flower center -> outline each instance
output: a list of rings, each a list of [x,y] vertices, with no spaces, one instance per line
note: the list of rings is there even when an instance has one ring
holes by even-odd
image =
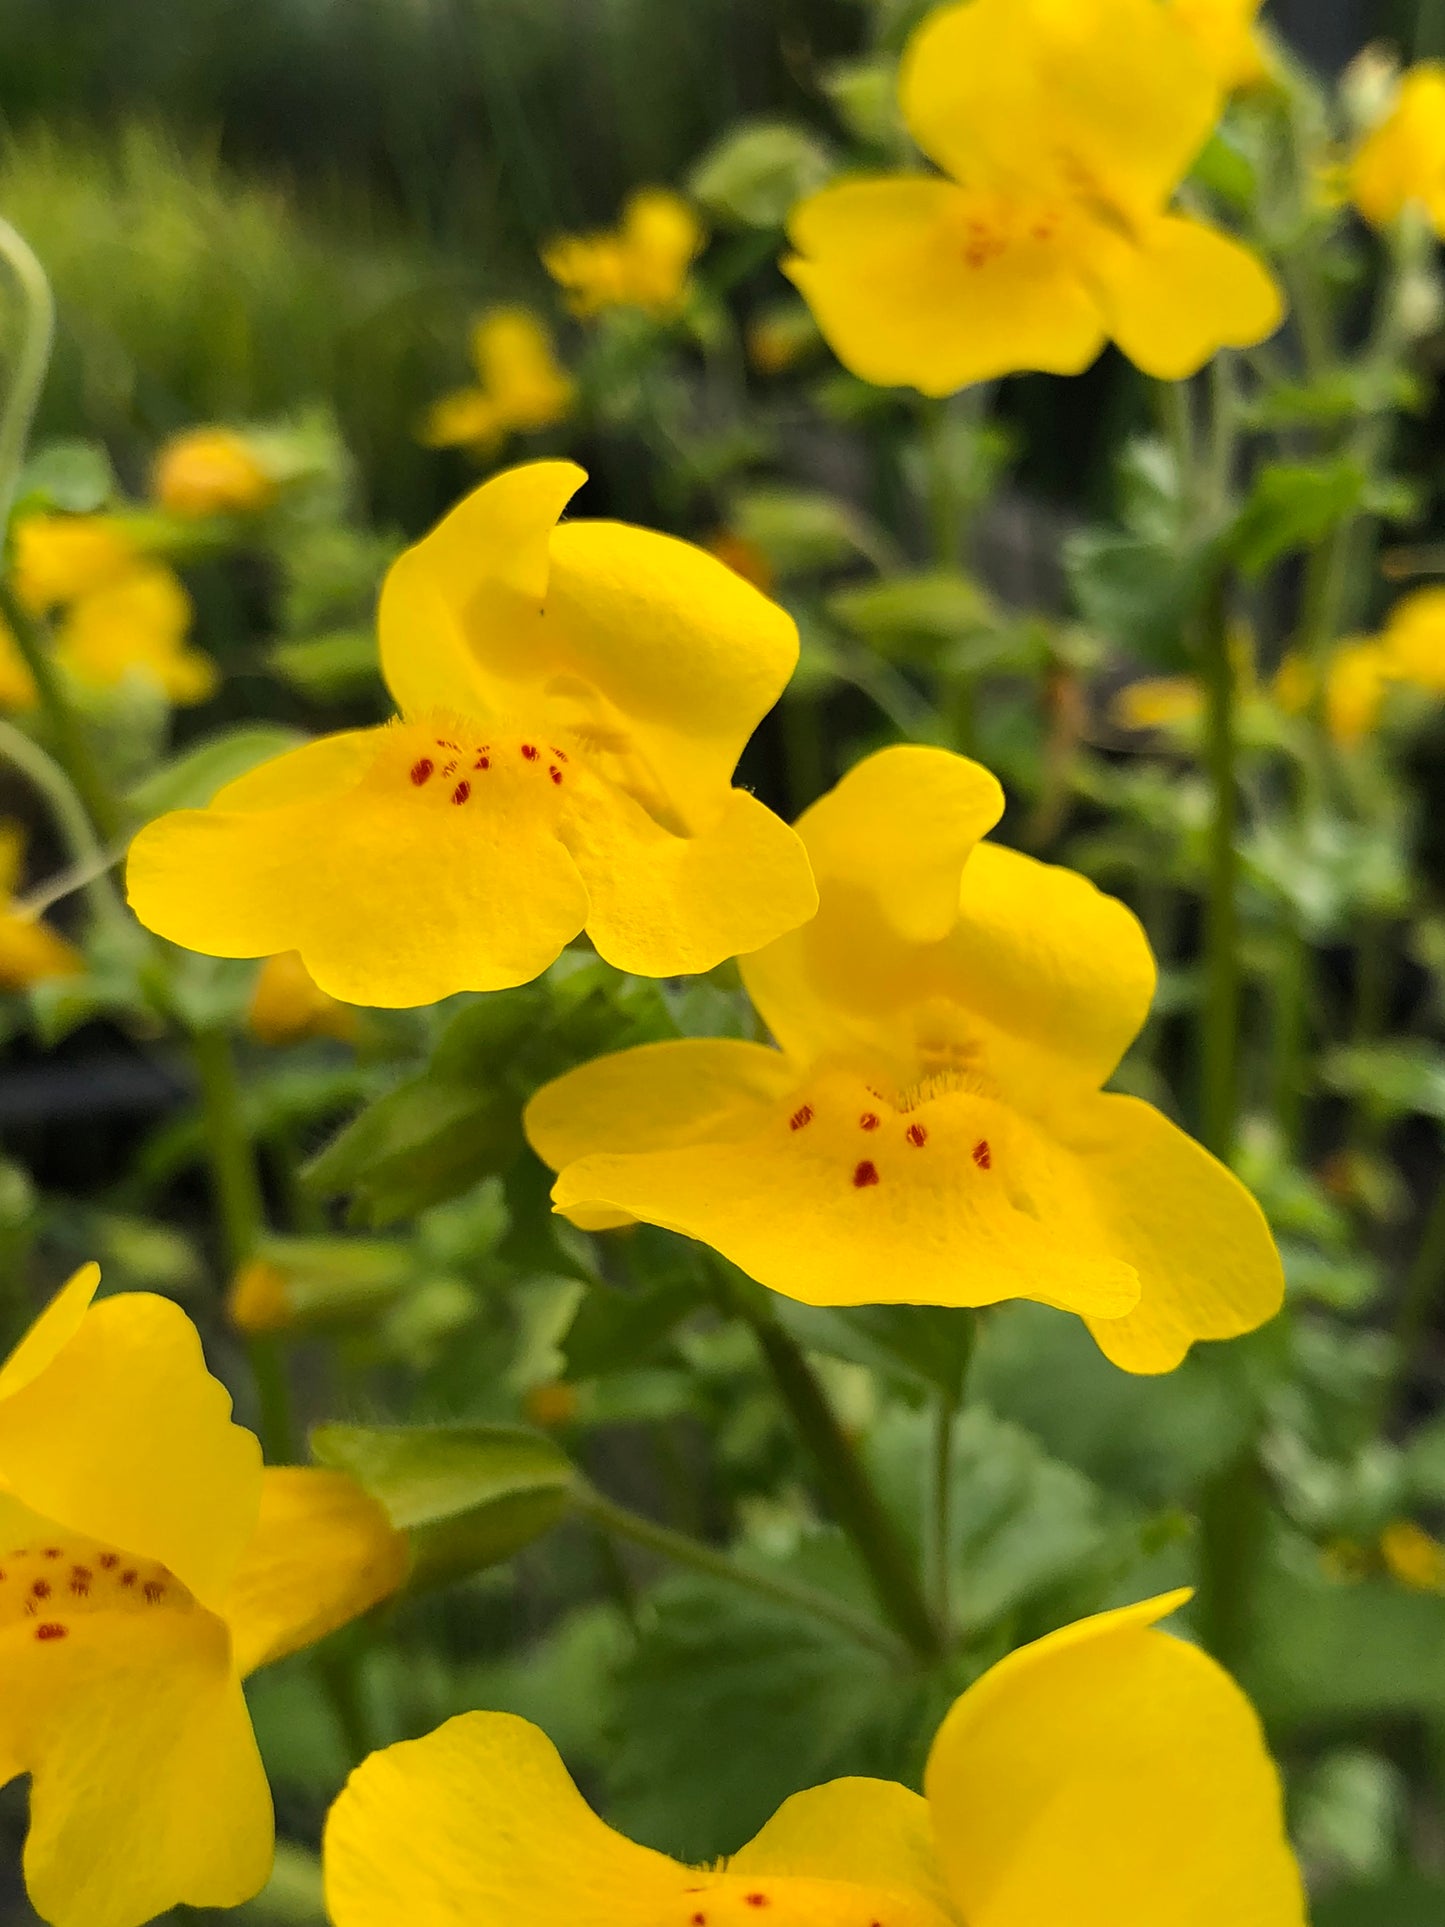
[[[560,741],[561,731],[522,728],[512,723],[488,727],[471,720],[447,719],[392,727],[373,770],[373,779],[386,789],[413,796],[421,804],[438,809],[462,811],[491,802],[520,802],[519,790],[528,793],[534,805],[553,807],[576,776],[576,744]]]
[[[867,1887],[847,1881],[786,1876],[756,1877],[722,1871],[705,1877],[697,1887],[681,1895],[675,1905],[647,1920],[646,1927],[949,1927],[948,1918],[924,1896]]]
[[[0,1630],[23,1626],[41,1645],[67,1639],[77,1619],[110,1614],[147,1614],[162,1610],[194,1611],[196,1602],[187,1588],[164,1565],[84,1537],[58,1535],[0,1553]]]

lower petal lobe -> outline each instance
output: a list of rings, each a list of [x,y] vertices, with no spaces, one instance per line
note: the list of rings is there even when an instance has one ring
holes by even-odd
[[[1179,216],[1163,216],[1143,226],[1134,242],[1099,232],[1090,263],[1111,337],[1142,371],[1164,381],[1188,378],[1222,347],[1248,347],[1272,335],[1283,319],[1284,307],[1279,288],[1258,258],[1240,243],[1199,221]]]

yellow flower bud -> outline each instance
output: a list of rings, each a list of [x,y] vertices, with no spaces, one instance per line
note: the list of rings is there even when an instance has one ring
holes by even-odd
[[[252,513],[269,505],[278,492],[276,482],[245,437],[223,427],[198,427],[172,437],[161,449],[155,463],[152,487],[155,500],[169,513],[186,518]]]

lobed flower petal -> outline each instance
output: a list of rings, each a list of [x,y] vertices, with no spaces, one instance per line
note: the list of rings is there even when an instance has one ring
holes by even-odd
[[[1252,251],[1197,219],[1166,215],[1142,226],[1134,240],[1099,234],[1088,267],[1113,341],[1143,372],[1162,380],[1182,380],[1194,374],[1221,348],[1253,346],[1275,333],[1284,316],[1283,295],[1274,279]]]
[[[242,1676],[306,1646],[367,1611],[402,1587],[409,1571],[407,1536],[393,1528],[379,1504],[347,1475],[321,1468],[267,1467],[263,1474],[259,1518],[221,1610],[233,1633],[236,1667]]]
[[[697,1238],[782,1294],[813,1304],[922,1303],[976,1306],[1024,1296],[1100,1318],[1120,1317],[1139,1299],[1139,1280],[1098,1214],[1081,1161],[1000,1101],[961,1088],[909,1103],[893,1101],[847,1068],[822,1067],[743,1136],[741,1111],[728,1121],[728,1134],[675,1148],[584,1156],[563,1168],[552,1193],[558,1211],[595,1225],[602,1213],[622,1213]]]
[[[151,1294],[119,1294],[87,1309],[66,1335],[80,1301],[95,1282],[88,1269],[77,1275],[8,1364],[22,1382],[0,1383],[0,1479],[27,1507],[71,1529],[161,1561],[207,1607],[220,1604],[255,1527],[261,1487],[261,1454],[254,1435],[232,1422],[230,1394],[207,1370],[196,1329],[177,1305]]]
[[[0,1401],[7,1399],[41,1375],[76,1334],[89,1309],[102,1277],[98,1264],[91,1263],[81,1266],[50,1300],[0,1368]]]
[[[501,1713],[468,1713],[448,1721],[428,1737],[376,1752],[353,1773],[327,1819],[324,1842],[327,1908],[334,1927],[454,1927],[465,1920],[477,1927],[616,1927],[619,1922],[664,1922],[687,1927],[679,1902],[697,1878],[688,1869],[617,1834],[587,1808],[551,1743],[529,1722]]]
[[[998,183],[1090,201],[1128,220],[1157,212],[1172,194],[1211,131],[1221,106],[1219,86],[1187,35],[1156,0],[969,0],[931,12],[907,44],[900,74],[900,100],[907,125],[924,152],[958,181],[975,185]]]
[[[938,1856],[959,1915],[971,1927],[1036,1927],[1054,1921],[1084,1927],[1304,1927],[1305,1909],[1299,1874],[1285,1838],[1279,1781],[1253,1709],[1235,1683],[1201,1651],[1149,1627],[1188,1596],[1176,1594],[1072,1625],[1008,1656],[956,1702],[935,1739],[924,1778]]]
[[[1051,241],[999,226],[997,208],[945,180],[904,175],[838,182],[802,202],[789,217],[789,237],[795,252],[783,261],[783,269],[805,297],[823,334],[845,367],[862,379],[883,386],[911,386],[934,397],[1023,368],[1073,375],[1091,364],[1104,345],[1105,331],[1096,303],[1078,277],[1072,258]]]
[[[1122,1095],[1103,1095],[1059,1124],[1060,1134],[1085,1164],[1091,1189],[1120,1252],[1136,1268],[1142,1283],[1138,1305],[1121,1317],[1091,1321],[1092,1334],[1106,1355],[1121,1368],[1141,1374],[1173,1370],[1196,1340],[1229,1338],[1257,1328],[1278,1313],[1284,1297],[1283,1266],[1262,1210],[1245,1186],[1222,1164],[1147,1103]]]
[[[936,1856],[928,1802],[896,1782],[847,1777],[799,1793],[786,1800],[755,1838],[727,1863],[730,1874],[780,1875],[847,1882],[928,1902],[941,1927],[954,1918]]]
[[[233,1907],[258,1892],[270,1870],[274,1832],[270,1795],[222,1623],[202,1609],[122,1615],[74,1615],[60,1637],[46,1637],[49,1620],[25,1618],[0,1634],[0,1775],[31,1774],[29,1831],[24,1854],[25,1883],[37,1912],[54,1927],[135,1927],[176,1905]]]

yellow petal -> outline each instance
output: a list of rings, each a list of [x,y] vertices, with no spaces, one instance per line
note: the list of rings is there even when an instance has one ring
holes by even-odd
[[[1259,259],[1240,243],[1194,219],[1167,215],[1142,227],[1134,241],[1098,234],[1090,263],[1110,334],[1123,352],[1144,372],[1162,380],[1180,380],[1192,375],[1222,347],[1250,347],[1273,335],[1284,316],[1282,292]]]
[[[222,1623],[204,1610],[141,1605],[129,1612],[74,1612],[69,1602],[49,1617],[22,1618],[0,1634],[0,1759],[9,1770],[30,1772],[30,1827],[24,1854],[25,1883],[37,1911],[55,1927],[136,1927],[173,1906],[232,1907],[251,1897],[264,1883],[271,1864],[273,1833],[270,1797]]]
[[[327,1910],[334,1927],[452,1927],[465,1920],[479,1927],[618,1927],[621,1922],[663,1923],[669,1901],[677,1927],[687,1926],[676,1905],[696,1877],[677,1863],[622,1838],[589,1811],[546,1736],[524,1720],[500,1713],[470,1713],[450,1720],[427,1737],[376,1752],[354,1772],[328,1816],[324,1841]]]
[[[928,176],[900,176],[840,182],[803,201],[789,219],[789,237],[795,250],[782,267],[805,297],[831,349],[852,373],[879,386],[907,385],[936,397],[1022,368],[1076,374],[1095,359],[1106,338],[1097,305],[1052,233],[1029,215]]]
[[[931,12],[907,45],[900,75],[900,98],[905,118],[919,146],[956,179],[985,185],[998,181],[1095,200],[1130,217],[1157,211],[1182,179],[1218,117],[1218,86],[1186,35],[1155,0],[971,0]]]
[[[15,524],[13,573],[16,594],[30,612],[40,614],[107,585],[135,566],[139,555],[134,543],[114,519],[103,515],[42,514],[26,515]]]
[[[686,288],[688,269],[705,242],[705,232],[694,209],[681,197],[668,189],[644,188],[632,193],[624,207],[620,233],[624,255],[627,299],[653,315],[665,315],[679,305]]]
[[[263,1478],[259,1520],[222,1609],[233,1633],[237,1668],[243,1676],[317,1640],[389,1597],[404,1583],[410,1566],[407,1537],[393,1528],[379,1505],[346,1475],[322,1468],[266,1468]]]
[[[296,952],[283,952],[266,960],[257,976],[247,1014],[247,1025],[253,1035],[262,1042],[276,1047],[314,1036],[327,1035],[344,1042],[354,1041],[357,1031],[357,1013],[320,990]]]
[[[525,307],[502,307],[491,310],[479,319],[473,331],[473,354],[487,399],[504,426],[521,430],[537,430],[563,418],[573,400],[574,384],[555,359],[550,334],[537,316]]]
[[[484,718],[508,707],[515,695],[488,678],[483,651],[495,645],[522,652],[515,679],[525,681],[525,653],[532,645],[547,596],[552,532],[566,504],[586,480],[585,472],[571,462],[543,461],[512,468],[480,485],[391,567],[383,584],[378,615],[382,670],[401,712],[416,717],[441,708]]]
[[[1135,1098],[1106,1094],[1059,1120],[1060,1134],[1084,1163],[1092,1192],[1109,1223],[1116,1250],[1137,1269],[1141,1286],[1138,1304],[1123,1317],[1090,1323],[1098,1344],[1115,1364],[1133,1372],[1156,1373],[1173,1369],[1196,1340],[1229,1338],[1259,1327],[1278,1312],[1285,1292],[1282,1266],[1264,1215],[1248,1190],[1221,1164],[1155,1109]]]
[[[1266,44],[1255,27],[1262,0],[1170,0],[1170,14],[1186,33],[1222,87],[1230,91],[1258,85],[1270,78],[1271,62]]]
[[[1364,218],[1380,228],[1391,224],[1412,204],[1424,209],[1438,233],[1445,224],[1445,67],[1437,62],[1421,62],[1404,75],[1393,110],[1363,141],[1350,166],[1350,195]]]
[[[470,387],[451,392],[432,404],[424,419],[419,437],[423,444],[432,447],[445,447],[470,444],[482,449],[494,446],[500,439],[504,431],[501,413],[494,399],[478,388]]]
[[[485,792],[472,790],[475,743],[463,755],[438,741],[438,731],[417,727],[371,732],[374,761],[362,782],[343,792],[270,809],[223,809],[178,813],[149,826],[132,845],[127,881],[131,903],[144,924],[172,940],[214,955],[251,956],[296,950],[321,990],[343,1001],[391,1008],[428,1003],[457,991],[497,989],[529,981],[547,967],[586,921],[588,899],[574,863],[557,836],[557,809],[546,774],[515,758],[498,759]]]
[[[749,1133],[630,1155],[590,1154],[563,1168],[552,1195],[564,1214],[618,1212],[699,1238],[775,1291],[814,1304],[915,1303],[982,1305],[1013,1297],[1031,1298],[1100,1317],[1118,1317],[1138,1300],[1138,1282],[1130,1265],[1111,1245],[1078,1159],[997,1099],[964,1089],[884,1093],[844,1067],[817,1069]]]
[[[1070,1626],[1007,1657],[956,1702],[935,1739],[924,1780],[938,1852],[959,1916],[973,1927],[1036,1927],[1056,1921],[1074,1927],[1304,1927],[1305,1911],[1299,1876],[1284,1835],[1279,1782],[1256,1717],[1237,1685],[1205,1654],[1149,1626],[1180,1602],[1176,1595]]]
[[[760,1125],[766,1106],[788,1093],[797,1077],[782,1054],[757,1044],[728,1039],[679,1039],[613,1053],[583,1065],[540,1088],[524,1112],[524,1125],[531,1148],[555,1171],[595,1152],[630,1154],[748,1135]],[[585,1230],[609,1229],[631,1221],[627,1213],[582,1207],[567,1214]]]
[[[230,1394],[207,1371],[195,1327],[177,1306],[152,1294],[123,1294],[91,1306],[42,1370],[0,1402],[0,1478],[30,1508],[72,1529],[161,1561],[207,1606],[219,1604],[254,1529],[261,1487],[261,1453],[253,1435],[232,1422]],[[44,1351],[72,1316],[85,1273],[77,1275],[33,1337]]]
[[[359,782],[375,761],[379,734],[374,728],[328,734],[259,764],[222,787],[213,798],[211,807],[221,810],[262,810],[335,795]]]
[[[79,1268],[61,1289],[57,1291],[0,1368],[0,1401],[7,1399],[42,1373],[76,1334],[92,1302],[102,1276],[98,1264],[89,1263]]]
[[[1390,612],[1383,639],[1390,669],[1396,676],[1434,694],[1445,693],[1445,588],[1423,588],[1401,599]]]
[[[80,975],[86,970],[83,954],[40,919],[10,913],[0,902],[0,990],[21,991],[34,984],[57,978]]]
[[[31,671],[8,624],[0,617],[0,711],[22,711],[34,708],[38,701],[38,691]]]
[[[157,502],[170,513],[191,519],[226,514],[251,514],[267,506],[278,494],[278,483],[246,437],[222,426],[201,426],[172,436],[159,451],[152,476],[152,491]]]
[[[698,835],[678,836],[658,826],[630,796],[598,786],[585,791],[563,835],[590,897],[586,928],[600,956],[621,970],[647,976],[699,973],[769,942],[779,931],[801,925],[816,909],[817,893],[806,853],[796,834],[745,790],[730,790],[724,814]]]
[[[921,1797],[895,1782],[848,1777],[802,1792],[788,1799],[754,1839],[727,1863],[731,1874],[779,1875],[844,1881],[930,1903],[940,1927],[953,1917],[935,1853],[928,1805]]]
[[[190,597],[172,570],[157,563],[142,563],[72,602],[56,633],[56,654],[66,669],[82,683],[101,689],[113,688],[132,673],[150,680],[174,703],[202,701],[215,688],[217,673],[211,659],[184,647],[193,612]]]

